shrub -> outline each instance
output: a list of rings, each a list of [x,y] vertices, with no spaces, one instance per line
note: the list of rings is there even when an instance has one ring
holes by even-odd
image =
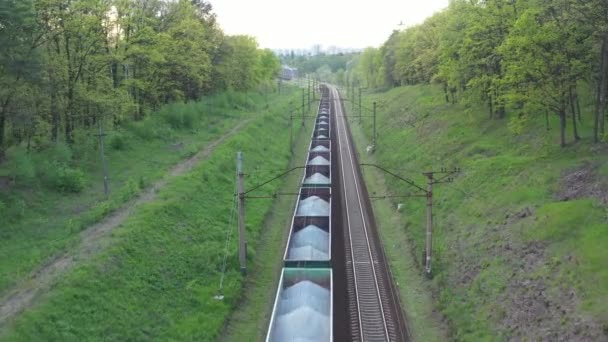
[[[65,145],[58,147],[57,158],[50,160],[55,160],[68,165],[71,160],[76,159],[81,160],[90,158],[91,155],[96,154],[99,142],[97,136],[89,130],[85,129],[76,129],[74,132],[74,143],[69,148]],[[67,147],[69,151],[64,151],[62,150]]]
[[[85,181],[85,173],[79,169],[70,167],[61,163],[55,162],[50,164],[47,173],[47,180],[50,186],[54,189],[63,192],[69,192],[76,193],[80,192],[84,189]]]
[[[195,114],[192,108],[187,109],[189,110],[183,111],[182,110],[182,115],[181,119],[182,123],[182,128],[187,129],[192,129],[194,126],[195,118]]]
[[[126,128],[130,131],[136,136],[144,140],[150,140],[154,139],[154,136],[151,125],[147,124],[151,120],[147,120],[143,122],[130,122],[126,124]]]
[[[36,172],[35,166],[30,156],[26,151],[22,149],[12,151],[9,156],[9,163],[10,177],[15,181],[29,181],[35,178]]]
[[[172,111],[168,112],[163,112],[162,117],[167,124],[173,129],[179,129],[181,126],[181,118],[179,114]]]
[[[192,129],[196,118],[195,109],[186,106],[182,104],[175,104],[167,107],[160,115],[165,122],[174,130],[187,129]]]
[[[122,133],[120,133],[116,132],[110,136],[109,143],[110,147],[115,150],[120,151],[126,150],[128,148],[127,139]]]
[[[67,144],[63,143],[55,143],[46,153],[46,159],[54,161],[58,163],[64,164],[68,164],[72,160],[73,154],[71,148]]]
[[[134,197],[135,195],[139,193],[141,189],[138,182],[131,178],[130,178],[120,190],[119,193],[119,197],[120,197],[122,201],[127,201]]]

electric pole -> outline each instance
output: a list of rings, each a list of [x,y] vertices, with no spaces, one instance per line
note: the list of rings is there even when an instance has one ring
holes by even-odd
[[[427,191],[426,198],[427,198],[426,213],[426,233],[425,256],[425,271],[428,277],[431,275],[432,248],[432,241],[433,219],[432,213],[433,203],[433,184],[434,176],[432,172],[424,174],[428,177]]]
[[[361,95],[362,89],[363,88],[359,87],[359,124],[361,124],[362,120],[362,99]]]
[[[356,99],[355,88],[354,81],[351,85],[351,89],[352,89],[351,93],[352,95],[351,106],[351,110],[353,113],[354,115],[355,103]]]
[[[431,261],[432,263],[432,243],[433,221],[433,184],[448,183],[454,182],[453,181],[452,175],[460,172],[460,168],[456,168],[449,170],[446,168],[442,168],[441,171],[434,171],[424,172],[423,174],[428,180],[426,189],[418,185],[411,180],[400,176],[380,166],[374,164],[362,163],[361,166],[372,166],[392,176],[418,190],[414,193],[401,196],[370,196],[370,198],[413,197],[426,197],[427,201],[426,222],[426,236],[425,249],[423,252],[423,259],[424,273],[430,279],[432,275]],[[445,176],[439,178],[435,178],[435,174],[442,174]]]
[[[237,180],[238,202],[238,217],[239,239],[239,260],[241,272],[242,274],[246,274],[246,260],[247,252],[246,254],[247,244],[246,240],[245,215],[245,204],[244,181],[244,176],[242,168],[243,157],[242,152],[237,152]]]
[[[310,114],[310,99],[311,87],[310,76],[308,76],[308,90],[307,101],[307,110]]]
[[[106,135],[103,131],[102,125],[101,123],[101,119],[100,117],[97,121],[98,125],[98,132],[97,136],[99,137],[100,148],[101,154],[102,169],[103,175],[104,190],[104,194],[107,198],[109,194],[109,181],[107,171],[107,167],[105,157],[104,138]]]
[[[433,184],[448,183],[453,182],[453,178],[449,176],[460,172],[460,168],[455,168],[451,170],[442,167],[440,171],[434,171],[424,172],[423,175],[427,177],[427,184],[426,197],[427,201],[426,220],[426,239],[424,257],[424,267],[426,276],[430,278],[432,275],[432,253],[433,215]],[[444,176],[438,179],[435,178],[435,174],[443,174]]]
[[[301,109],[302,119],[302,126],[305,126],[305,90],[303,87],[302,92],[302,105]]]
[[[376,134],[377,136],[376,129],[376,103],[374,100],[373,105],[373,135],[372,139],[373,145],[375,151],[377,140]]]
[[[290,131],[290,152],[294,153],[293,152],[293,102],[290,101],[289,125]]]

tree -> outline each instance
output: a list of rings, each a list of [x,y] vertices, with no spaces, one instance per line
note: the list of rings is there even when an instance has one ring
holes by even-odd
[[[583,75],[585,62],[581,60],[584,56],[575,52],[587,48],[584,37],[585,33],[571,26],[575,24],[569,20],[567,7],[555,7],[552,2],[546,1],[543,7],[536,7],[526,10],[517,21],[509,37],[501,50],[504,55],[507,72],[505,83],[509,86],[511,94],[507,96],[512,102],[539,102],[557,114],[560,119],[560,144],[563,148],[566,144],[566,131],[569,94]],[[576,141],[578,136],[576,129],[576,120],[573,120],[573,132]]]
[[[39,56],[36,49],[39,45],[42,39],[36,25],[36,14],[31,0],[8,0],[0,3],[0,44],[1,48],[0,53],[0,162],[4,157],[6,146],[6,133],[8,116],[11,109],[15,110],[20,108],[14,98],[26,86],[28,81],[35,80],[39,77]]]

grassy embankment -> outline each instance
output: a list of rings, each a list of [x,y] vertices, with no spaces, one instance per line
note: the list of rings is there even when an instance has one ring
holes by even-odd
[[[120,229],[113,233],[108,249],[84,264],[78,266],[65,277],[33,308],[21,315],[3,334],[4,339],[12,341],[29,340],[88,340],[92,339],[123,340],[172,339],[177,340],[212,340],[218,336],[229,313],[239,300],[243,278],[238,271],[236,256],[236,231],[232,235],[226,277],[224,281],[224,301],[217,301],[212,298],[217,293],[224,254],[227,224],[233,199],[235,152],[241,149],[244,153],[248,184],[255,184],[286,167],[290,156],[288,149],[289,132],[286,128],[287,101],[291,98],[283,94],[280,99],[271,98],[272,106],[251,106],[239,116],[257,115],[256,119],[245,127],[241,133],[226,140],[209,159],[187,174],[170,181],[158,195],[157,200],[140,206]],[[256,260],[257,244],[265,215],[271,207],[272,201],[249,201],[247,211],[247,222],[250,260]],[[279,183],[267,185],[266,191],[277,190]]]
[[[103,194],[102,174],[98,141],[93,132],[78,132],[76,145],[71,149],[62,144],[46,150],[26,154],[23,148],[9,150],[9,160],[0,166],[0,176],[16,180],[13,184],[0,190],[0,295],[4,293],[51,256],[68,249],[80,240],[78,232],[100,220],[135,196],[152,183],[165,175],[172,165],[189,157],[231,128],[253,111],[261,111],[265,103],[264,94],[253,92],[247,93],[225,93],[213,96],[202,102],[170,105],[140,122],[131,123],[119,130],[109,130],[106,139],[106,153],[110,182],[110,195],[107,199]]]
[[[421,290],[430,284],[438,307],[448,320],[451,335],[458,340],[501,340],[519,336],[531,339],[580,338],[603,339],[608,329],[608,318],[605,308],[608,298],[608,219],[608,208],[600,201],[608,188],[608,160],[605,146],[590,145],[591,125],[590,114],[591,104],[584,104],[584,119],[580,125],[583,141],[564,148],[558,146],[558,117],[551,117],[551,129],[548,133],[544,126],[544,115],[530,120],[522,135],[511,134],[504,120],[488,120],[486,109],[444,104],[440,89],[426,86],[396,88],[388,92],[369,95],[363,104],[370,108],[372,100],[378,102],[378,148],[374,156],[365,156],[364,148],[371,135],[371,121],[364,118],[363,131],[353,124],[362,162],[375,162],[423,185],[426,180],[420,172],[448,167],[461,167],[462,171],[452,184],[435,185],[434,280],[420,282],[421,270],[405,259],[419,263],[424,244],[425,200],[417,198],[404,198],[374,203],[380,228],[416,336],[421,340],[440,340],[437,326],[427,320],[432,314],[431,300]],[[405,184],[373,170],[364,170],[370,191],[379,195],[389,189],[394,196],[413,193]],[[403,212],[397,213],[394,206],[403,202]]]

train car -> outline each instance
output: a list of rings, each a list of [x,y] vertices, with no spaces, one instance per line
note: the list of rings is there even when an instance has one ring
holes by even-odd
[[[281,274],[270,323],[266,337],[266,342],[285,341],[333,341],[333,271],[331,267],[332,244],[331,217],[332,208],[331,193],[331,163],[330,106],[327,89],[322,89],[322,95],[312,135],[300,189],[293,214],[289,235],[284,255],[284,267]]]
[[[303,187],[315,187],[320,186],[331,187],[331,153],[329,141],[323,145],[318,143],[325,140],[312,140],[307,159],[302,184]]]
[[[313,188],[302,187],[297,201],[290,232],[287,243],[287,247],[284,254],[284,265],[287,267],[330,267],[331,259],[331,188],[327,187],[311,187]]]
[[[331,268],[293,268],[287,267],[282,270],[266,341],[267,342],[304,341],[333,342],[333,276]]]

